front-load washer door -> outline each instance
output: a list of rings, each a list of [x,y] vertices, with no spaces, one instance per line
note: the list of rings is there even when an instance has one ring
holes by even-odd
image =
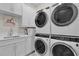
[[[62,3],[62,4],[56,7],[52,13],[51,18],[52,21],[55,25],[60,26],[65,26],[71,24],[76,18],[78,13],[78,9],[77,8],[74,4],[70,3]]]
[[[47,50],[47,45],[45,41],[41,39],[37,39],[35,42],[35,50],[39,55],[44,56],[46,54]]]
[[[36,18],[35,17],[35,22],[36,26],[40,28],[45,26],[45,25],[47,22],[47,16],[45,12],[41,11],[42,12],[38,12]]]
[[[74,50],[72,49],[74,48],[70,48],[72,47],[66,44],[60,43],[58,44],[59,43],[56,44],[52,47],[51,52],[53,56],[75,56],[76,54]]]

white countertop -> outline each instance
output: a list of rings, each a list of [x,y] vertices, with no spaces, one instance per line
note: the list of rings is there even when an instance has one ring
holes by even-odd
[[[4,46],[10,44],[15,44],[15,43],[27,40],[28,35],[23,35],[19,36],[15,36],[9,37],[4,37],[0,39],[0,46]]]
[[[29,36],[27,35],[21,35],[17,36],[9,36],[11,37],[7,36],[0,36],[0,41],[3,40],[10,40],[18,38],[27,37]]]
[[[34,37],[30,35],[20,35],[18,36],[5,37],[0,38],[0,46],[4,46],[10,44],[16,44],[18,42],[25,41],[29,38],[27,37]]]

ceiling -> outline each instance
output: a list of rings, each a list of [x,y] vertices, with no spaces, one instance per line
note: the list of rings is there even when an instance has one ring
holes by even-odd
[[[37,8],[41,5],[43,4],[41,3],[26,3],[27,6],[28,4],[28,6]]]
[[[38,10],[46,7],[51,6],[56,3],[24,3],[30,7],[32,7],[34,9]]]

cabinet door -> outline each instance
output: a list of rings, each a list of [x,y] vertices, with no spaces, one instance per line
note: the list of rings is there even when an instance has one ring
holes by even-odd
[[[0,3],[0,9],[6,11],[14,13],[20,15],[22,15],[22,11],[23,7],[22,9],[22,3]]]
[[[0,3],[0,9],[3,10],[13,11],[14,9],[14,8],[12,3]]]
[[[26,55],[32,52],[33,50],[34,52],[34,36],[28,36],[28,39],[26,41]]]
[[[16,43],[16,56],[24,56],[26,54],[25,49],[25,41],[21,41],[21,42]]]
[[[9,44],[11,45],[1,46],[0,49],[0,56],[14,56],[15,54],[15,45],[13,44]]]
[[[22,11],[23,7],[22,9],[22,3],[14,3],[14,12],[18,14],[18,15],[22,15]]]

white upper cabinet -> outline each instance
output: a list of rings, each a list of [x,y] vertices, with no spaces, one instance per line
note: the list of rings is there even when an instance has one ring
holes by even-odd
[[[21,16],[22,14],[22,4],[20,3],[0,3],[0,13],[12,15],[15,15],[13,16],[17,15]]]
[[[34,27],[35,26],[34,23],[35,11],[34,9],[25,4],[23,4],[23,17],[22,21],[23,19],[22,25],[25,26],[30,27]]]
[[[21,3],[14,3],[14,12],[17,14],[22,15],[22,11],[23,9],[22,5],[24,4]]]
[[[13,4],[9,3],[0,3],[0,9],[5,10],[9,10],[9,11],[13,10],[13,6],[12,8]]]

